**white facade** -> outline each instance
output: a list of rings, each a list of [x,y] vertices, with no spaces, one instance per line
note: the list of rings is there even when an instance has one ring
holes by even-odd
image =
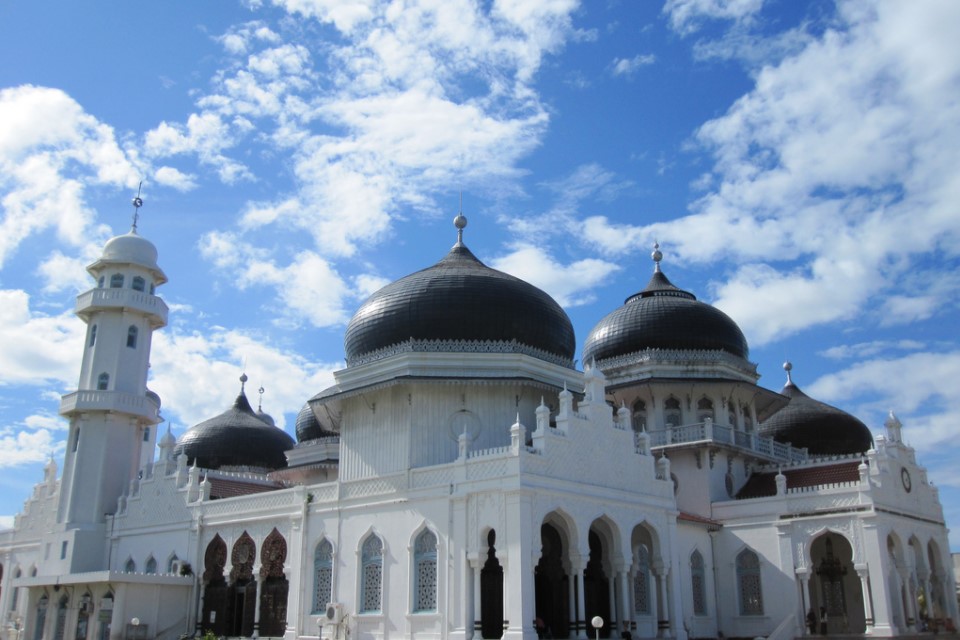
[[[652,352],[588,367],[582,372],[526,354],[505,352],[496,345],[457,353],[400,348],[336,373],[336,387],[311,400],[312,407],[339,415],[339,436],[301,443],[287,454],[290,468],[270,474],[198,469],[173,456],[173,438],[156,439],[160,402],[145,389],[151,332],[166,323],[166,307],[153,291],[165,278],[140,237],[127,235],[88,270],[103,284],[78,297],[77,313],[89,326],[78,391],[65,397],[60,409],[72,425],[62,478],[52,461],[10,531],[0,532],[0,613],[11,640],[171,638],[208,629],[219,635],[352,638],[534,638],[540,630],[554,637],[592,638],[591,617],[604,618],[603,637],[617,637],[626,624],[635,637],[793,637],[806,634],[807,611],[829,607],[828,632],[884,636],[913,635],[925,625],[957,626],[953,571],[941,505],[893,417],[868,455],[820,460],[756,434],[752,427],[786,402],[780,395],[756,386],[755,366],[724,354]],[[125,284],[110,288],[112,275],[122,274]]]

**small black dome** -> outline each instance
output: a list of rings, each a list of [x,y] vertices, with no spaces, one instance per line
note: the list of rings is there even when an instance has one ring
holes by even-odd
[[[200,423],[181,435],[174,450],[174,455],[187,454],[189,464],[195,464],[200,467],[211,469],[230,467],[247,467],[274,470],[286,467],[285,451],[294,447],[294,440],[282,430],[266,423],[257,417],[242,390],[232,407],[220,415]]]
[[[657,268],[646,287],[640,292],[626,299],[624,305],[604,317],[589,334],[583,347],[583,362],[587,363],[650,349],[719,350],[747,359],[749,351],[746,339],[737,324],[723,312],[707,304],[697,301],[695,296],[674,286],[659,269],[659,258],[654,258],[658,261]]]
[[[324,437],[337,435],[335,432],[326,430],[317,418],[309,404],[305,403],[303,407],[298,414],[296,420],[296,434],[298,442],[304,442]]]
[[[780,393],[790,398],[790,402],[758,427],[758,433],[797,448],[807,448],[811,455],[832,455],[861,453],[870,449],[873,443],[871,432],[865,424],[855,417],[841,410],[811,398],[801,391],[790,379]]]
[[[552,355],[571,365],[575,350],[575,337],[571,321],[561,307],[545,292],[522,280],[484,265],[459,241],[444,258],[434,265],[396,281],[379,290],[364,302],[349,323],[345,336],[345,351],[348,364],[364,355],[411,340],[450,341],[515,342],[519,345]]]

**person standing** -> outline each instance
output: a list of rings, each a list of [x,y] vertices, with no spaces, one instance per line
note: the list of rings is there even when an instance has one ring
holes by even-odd
[[[828,617],[826,607],[820,606],[820,635],[827,635],[828,631]]]

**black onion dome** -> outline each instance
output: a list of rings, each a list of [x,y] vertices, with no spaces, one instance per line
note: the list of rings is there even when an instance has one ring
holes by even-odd
[[[443,259],[434,265],[400,279],[382,288],[365,301],[350,321],[345,334],[345,352],[348,363],[366,354],[410,340],[451,341],[484,341],[511,342],[556,356],[572,364],[575,348],[575,337],[571,321],[562,308],[545,292],[522,280],[484,265],[462,242],[458,242]]]
[[[195,425],[180,437],[174,451],[175,455],[186,454],[190,464],[209,469],[217,469],[227,467],[248,467],[274,470],[286,467],[284,452],[294,447],[294,441],[286,432],[263,421],[256,415],[242,390],[232,407],[220,415]]]
[[[789,403],[760,425],[758,431],[760,435],[771,437],[782,443],[788,443],[797,448],[807,448],[811,455],[830,455],[862,453],[870,449],[873,443],[872,435],[868,427],[857,418],[841,410],[811,398],[799,389],[788,376],[788,381],[780,393],[790,399]]]
[[[698,301],[694,295],[673,285],[659,269],[660,251],[653,252],[657,267],[647,286],[640,292],[627,298],[624,305],[610,313],[599,322],[588,335],[583,348],[583,362],[588,363],[650,349],[719,350],[747,359],[749,350],[745,337],[735,322],[719,309]]]
[[[303,442],[337,434],[333,432],[325,430],[311,408],[308,402],[305,404],[298,414],[296,419],[295,426],[296,434],[298,442]]]

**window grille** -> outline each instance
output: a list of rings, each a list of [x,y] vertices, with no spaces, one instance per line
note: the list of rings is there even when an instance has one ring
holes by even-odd
[[[744,549],[736,558],[736,569],[740,602],[740,615],[763,615],[762,589],[759,556],[748,549]]]
[[[362,575],[361,582],[362,586],[361,607],[361,613],[369,613],[381,611],[383,549],[381,540],[376,535],[371,535],[364,543],[362,549],[362,561],[361,565]]]
[[[415,554],[415,600],[414,611],[437,611],[437,538],[430,530],[425,530],[417,537],[414,548]]]
[[[637,551],[637,558],[636,569],[634,575],[634,609],[637,614],[649,615],[651,611],[649,587],[650,579],[650,566],[649,551],[645,545],[640,545]]]
[[[318,546],[315,553],[314,567],[315,571],[315,581],[313,613],[323,612],[327,604],[332,601],[333,548],[329,541],[323,540]]]
[[[691,574],[691,584],[692,590],[694,615],[707,615],[705,574],[703,558],[699,551],[694,551],[690,558]]]

